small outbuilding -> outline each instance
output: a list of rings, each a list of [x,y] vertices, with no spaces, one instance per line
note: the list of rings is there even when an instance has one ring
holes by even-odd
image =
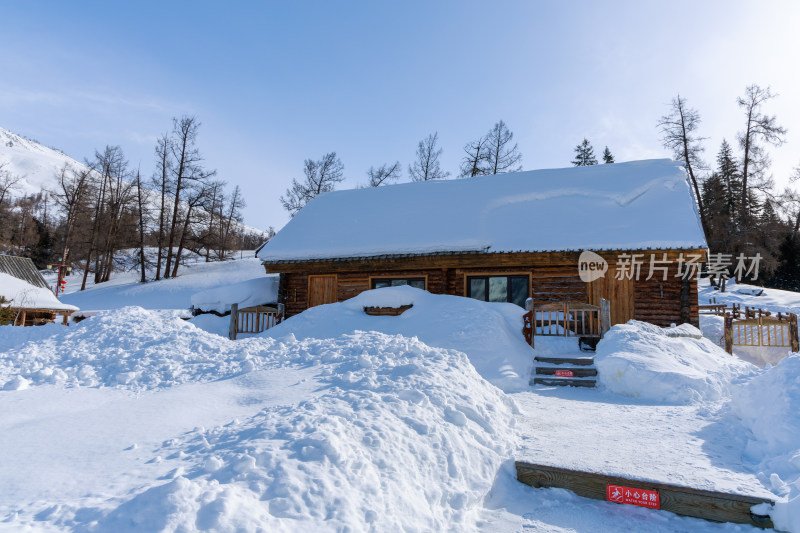
[[[280,273],[278,299],[289,317],[312,306],[346,300],[368,289],[406,284],[433,292],[465,296],[487,301],[515,303],[523,307],[529,297],[536,303],[581,302],[599,307],[601,299],[609,301],[611,325],[636,319],[664,326],[674,323],[698,323],[697,269],[706,261],[707,245],[683,165],[669,160],[644,160],[625,163],[535,171],[330,192],[315,198],[257,253],[268,273]]]
[[[64,324],[66,324],[70,315],[80,308],[60,302],[53,293],[44,279],[30,258],[6,255],[0,255],[0,296],[6,303],[0,303],[0,307],[12,310],[12,325],[38,325],[54,321],[58,315],[62,315]]]

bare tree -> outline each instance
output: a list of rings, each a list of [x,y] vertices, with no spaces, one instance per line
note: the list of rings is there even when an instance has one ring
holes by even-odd
[[[143,284],[147,281],[146,276],[146,267],[145,242],[146,232],[145,219],[146,207],[149,203],[149,194],[143,188],[139,170],[137,170],[136,177],[137,206],[138,222],[139,248],[140,276],[140,280]]]
[[[371,166],[367,172],[368,178],[368,187],[377,187],[388,182],[395,181],[399,179],[401,171],[399,160],[393,164],[384,164],[377,168]]]
[[[494,174],[521,171],[523,166],[520,163],[522,157],[519,151],[517,143],[511,144],[513,140],[513,134],[501,119],[492,127],[487,136],[486,148],[487,148],[486,156],[487,168],[488,174]]]
[[[58,174],[58,188],[51,193],[57,205],[61,208],[64,219],[64,229],[62,258],[65,263],[69,261],[69,251],[72,245],[72,241],[80,213],[85,206],[85,201],[89,194],[89,179],[90,171],[86,169],[77,170],[68,165],[63,165]],[[59,284],[62,279],[58,279]]]
[[[7,168],[7,163],[3,161],[0,165],[0,207],[2,207],[3,201],[10,192],[16,189],[16,185],[21,181],[21,177],[11,173]]]
[[[686,100],[679,95],[670,103],[670,113],[661,117],[658,123],[662,133],[662,140],[664,147],[672,150],[674,159],[684,162],[690,178],[701,219],[701,223],[706,234],[708,233],[708,226],[696,171],[705,168],[700,155],[704,149],[701,143],[706,138],[698,136],[696,132],[701,121],[699,111],[687,107]]]
[[[174,259],[172,274],[173,279],[177,276],[180,260],[184,249],[186,248],[190,232],[192,222],[194,222],[193,215],[197,215],[198,207],[202,205],[207,198],[208,190],[208,184],[203,181],[195,181],[193,185],[186,190],[185,204],[186,211]]]
[[[438,132],[434,132],[418,143],[416,154],[416,159],[412,165],[409,165],[409,171],[412,181],[426,181],[447,178],[451,173],[441,170],[439,159],[444,149],[438,148]]]
[[[201,164],[203,160],[196,146],[197,133],[200,125],[195,116],[184,116],[179,119],[173,119],[173,139],[169,146],[173,162],[171,168],[174,178],[173,213],[167,243],[167,253],[165,269],[165,277],[169,276],[172,261],[173,247],[178,237],[179,212],[182,192],[188,187],[192,187],[198,183],[203,183],[209,178],[215,175],[216,171],[206,171]],[[174,276],[177,272],[177,263],[172,270]]]
[[[317,161],[306,159],[304,163],[304,170],[305,178],[302,183],[293,178],[292,185],[286,190],[286,196],[281,196],[280,200],[284,208],[289,212],[292,217],[311,200],[321,194],[334,190],[336,184],[344,180],[343,174],[344,166],[334,152],[330,152]]]
[[[152,179],[153,184],[155,189],[160,191],[160,199],[158,231],[156,239],[157,251],[157,260],[156,265],[155,280],[161,279],[161,272],[165,234],[169,216],[168,211],[167,199],[169,188],[171,171],[170,164],[170,140],[168,135],[164,134],[157,142],[155,150],[157,165],[157,170]]]
[[[771,182],[765,175],[770,163],[769,158],[762,143],[774,146],[783,144],[787,130],[776,123],[776,117],[763,114],[761,110],[763,104],[776,96],[767,86],[766,90],[755,84],[747,87],[745,91],[745,96],[737,98],[737,104],[745,110],[746,122],[744,131],[738,134],[739,145],[742,150],[742,178],[740,222],[744,228],[748,223],[751,189],[763,189],[771,188]]]
[[[463,158],[461,164],[459,177],[474,177],[480,175],[485,175],[489,173],[488,168],[488,149],[487,147],[488,141],[486,137],[482,137],[475,141],[467,143],[464,147],[465,156]]]
[[[221,224],[224,224],[224,228],[221,233],[219,255],[220,259],[224,259],[230,240],[230,236],[233,229],[233,223],[241,221],[241,209],[246,207],[246,203],[241,193],[238,184],[229,198],[228,204],[225,208],[226,213],[224,222],[221,219]]]

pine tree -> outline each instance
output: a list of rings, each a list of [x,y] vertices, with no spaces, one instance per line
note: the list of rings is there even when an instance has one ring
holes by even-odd
[[[741,175],[738,164],[734,155],[732,148],[724,138],[721,145],[716,159],[717,163],[717,169],[715,173],[719,176],[723,186],[724,202],[720,207],[724,210],[725,214],[731,217],[733,222],[738,219],[738,207],[740,204],[739,194],[741,189]]]
[[[604,164],[611,164],[615,163],[615,160],[608,147],[606,146],[605,148],[602,156]]]
[[[586,166],[597,165],[598,161],[594,155],[593,148],[587,138],[584,138],[582,142],[575,147],[575,159],[571,162],[575,166]]]

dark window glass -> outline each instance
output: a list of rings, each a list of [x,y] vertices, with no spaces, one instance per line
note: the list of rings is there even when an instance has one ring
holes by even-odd
[[[493,276],[488,278],[489,282],[489,302],[508,302],[508,278],[506,277]]]
[[[482,301],[487,301],[486,288],[487,282],[486,278],[471,278],[469,281],[469,289],[470,287],[469,296]]]
[[[468,278],[468,296],[482,301],[499,302],[510,302],[524,308],[526,300],[529,294],[529,278],[526,276],[482,276]]]
[[[375,289],[393,286],[398,286],[407,285],[424,290],[425,290],[425,278],[394,278],[390,279],[372,279],[372,288]]]
[[[519,276],[520,277],[510,277],[510,302],[518,305],[524,308],[526,299],[528,298],[529,291],[528,290],[528,278]]]

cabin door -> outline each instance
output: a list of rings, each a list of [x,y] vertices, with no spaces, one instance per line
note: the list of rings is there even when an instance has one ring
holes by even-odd
[[[337,276],[335,275],[309,275],[308,307],[312,307],[324,304],[333,303],[337,301]]]
[[[617,280],[611,268],[604,277],[587,284],[588,299],[590,304],[600,306],[600,299],[607,299],[610,303],[611,325],[621,324],[626,322],[634,317],[633,279],[625,279]]]

